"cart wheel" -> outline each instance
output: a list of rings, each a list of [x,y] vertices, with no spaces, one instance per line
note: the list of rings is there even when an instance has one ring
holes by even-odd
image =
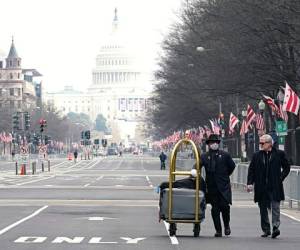
[[[170,236],[175,236],[176,234],[176,232],[177,228],[175,223],[170,223],[169,228],[169,232]]]
[[[199,237],[200,231],[200,224],[199,223],[195,223],[194,226],[193,233],[194,231],[194,237]]]

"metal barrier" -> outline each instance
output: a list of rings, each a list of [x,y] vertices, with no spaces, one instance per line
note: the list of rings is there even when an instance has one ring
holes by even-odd
[[[292,167],[290,172],[286,179],[283,182],[286,200],[287,201],[289,202],[289,207],[292,208],[294,202],[298,203],[297,204],[299,210],[300,208],[300,170],[299,168],[295,166],[296,167]],[[248,169],[249,163],[241,163],[236,165],[236,168],[231,177],[231,181],[234,185],[241,186],[246,186],[247,184],[247,179]]]
[[[300,208],[300,170],[299,166],[292,166],[289,174],[283,183],[284,187],[285,197],[289,204],[289,207],[292,208],[295,203],[298,207],[299,210]],[[236,167],[230,178],[232,183],[234,187],[245,187],[247,184],[248,167],[250,163],[249,162],[245,163],[237,163],[236,161]],[[191,169],[193,165],[194,161],[191,159],[178,159],[187,169],[189,168]]]

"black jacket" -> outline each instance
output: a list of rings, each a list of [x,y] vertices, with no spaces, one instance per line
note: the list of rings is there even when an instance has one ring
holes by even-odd
[[[207,193],[207,203],[210,203],[210,198],[218,194],[215,192],[217,191],[223,195],[224,199],[229,203],[227,204],[232,204],[232,196],[230,180],[230,176],[233,172],[235,168],[235,164],[231,157],[229,153],[220,150],[214,151],[210,150],[210,151],[201,155],[201,167],[205,168],[206,175]],[[211,161],[212,157],[215,157],[216,161],[215,167],[212,170]]]
[[[257,202],[261,201],[268,191],[268,188],[271,188],[272,199],[276,201],[280,201],[285,199],[284,194],[283,184],[283,180],[287,177],[290,171],[290,165],[283,151],[272,148],[272,150],[269,158],[269,162],[268,167],[266,163],[265,152],[261,150],[255,153],[252,158],[248,171],[248,175],[247,182],[248,185],[254,185],[254,201]]]

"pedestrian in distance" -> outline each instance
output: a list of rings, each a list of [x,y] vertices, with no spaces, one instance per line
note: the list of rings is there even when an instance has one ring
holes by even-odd
[[[76,149],[73,154],[74,156],[74,161],[76,164],[77,161],[78,153]]]
[[[261,228],[263,232],[262,237],[267,237],[271,235],[273,239],[280,235],[279,225],[280,227],[280,201],[285,200],[284,193],[283,182],[290,172],[290,165],[284,152],[275,148],[273,145],[273,141],[271,136],[267,134],[260,137],[260,150],[253,155],[248,171],[247,184],[247,191],[250,192],[254,189],[254,202],[257,202],[260,210]],[[268,210],[271,210],[272,216],[272,236],[271,234],[271,230],[268,212]]]
[[[166,169],[165,164],[166,158],[167,160],[167,155],[162,151],[160,155],[159,154],[161,168],[159,169],[164,170]]]
[[[221,224],[220,213],[222,216],[224,227],[224,234],[228,236],[231,234],[230,221],[230,204],[232,204],[232,194],[230,180],[230,176],[233,172],[235,168],[235,164],[231,157],[229,153],[226,152],[219,149],[220,140],[218,135],[212,133],[206,141],[209,147],[209,151],[201,155],[201,167],[204,167],[206,175],[205,178],[207,187],[206,200],[207,203],[211,204],[211,214],[216,232],[214,236],[217,237],[222,237],[222,226]]]

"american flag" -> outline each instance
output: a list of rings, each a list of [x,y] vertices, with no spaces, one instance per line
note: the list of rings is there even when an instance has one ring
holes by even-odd
[[[247,112],[247,124],[246,122],[247,129],[248,131],[248,128],[252,122],[253,122],[256,116],[255,112],[253,110],[249,104],[248,103]]]
[[[239,121],[237,117],[231,112],[230,114],[229,125],[229,132],[232,134],[236,125],[237,125]]]
[[[256,128],[259,130],[264,130],[265,127],[264,120],[261,114],[258,114],[256,117]]]
[[[271,108],[273,112],[279,116],[280,115],[280,111],[278,106],[276,104],[274,100],[274,99],[271,98],[271,97],[264,95],[262,96],[264,97],[266,102]]]
[[[246,120],[243,120],[240,132],[240,135],[246,134],[248,132],[248,128]]]
[[[278,116],[281,118],[286,122],[288,121],[288,115],[286,111],[283,111],[283,106],[281,103],[279,106],[280,115]]]
[[[204,127],[207,138],[212,134],[212,133],[211,129],[207,126],[205,125]]]
[[[212,130],[214,134],[220,135],[220,133],[221,129],[219,124],[218,124],[217,120],[213,120],[215,119],[211,120],[210,121],[212,128]]]
[[[298,114],[300,102],[299,98],[296,94],[288,84],[286,81],[285,93],[283,105],[283,111],[285,111],[293,113],[296,115]]]

